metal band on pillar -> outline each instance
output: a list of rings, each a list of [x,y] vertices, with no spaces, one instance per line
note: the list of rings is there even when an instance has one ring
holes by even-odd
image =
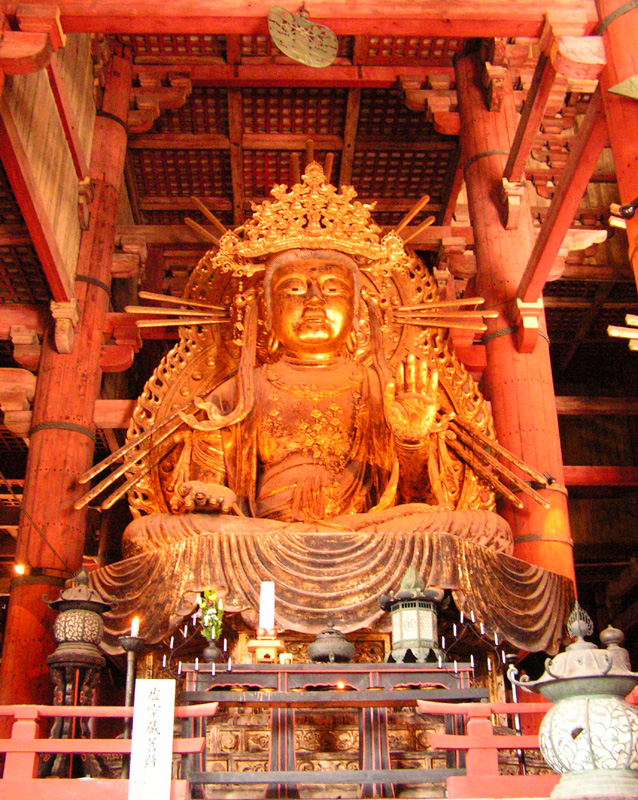
[[[41,430],[52,429],[57,429],[70,431],[82,434],[88,437],[95,442],[96,438],[95,432],[84,426],[73,423],[50,421],[37,424],[30,429],[29,434],[30,437]]]
[[[107,284],[103,282],[98,279],[88,275],[82,274],[76,274],[75,279],[76,281],[83,282],[96,286],[104,290],[110,298],[110,288]]]
[[[612,12],[600,22],[595,31],[595,35],[601,35],[607,28],[614,21],[625,14],[637,8],[638,8],[638,0],[631,0],[621,6],[620,6]]]
[[[463,175],[465,180],[466,178],[467,170],[471,165],[477,161],[482,158],[491,156],[496,155],[502,155],[509,156],[509,151],[502,149],[491,149],[476,154],[469,158],[465,163],[463,167]]]
[[[128,128],[126,122],[119,117],[106,111],[100,110],[96,112],[96,116],[105,118],[113,121],[121,125],[125,132],[128,138],[129,133]]]

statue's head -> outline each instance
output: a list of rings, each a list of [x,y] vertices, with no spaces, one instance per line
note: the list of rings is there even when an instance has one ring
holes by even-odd
[[[360,277],[356,262],[350,257],[337,251],[296,249],[276,254],[268,260],[264,281],[264,290],[270,339],[277,342],[286,353],[320,359],[337,354],[349,345],[357,319],[360,288]]]

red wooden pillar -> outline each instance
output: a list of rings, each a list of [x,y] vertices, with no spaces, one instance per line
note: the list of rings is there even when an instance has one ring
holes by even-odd
[[[638,6],[619,0],[597,0],[598,13],[601,21],[598,31],[602,33],[607,63],[600,80],[602,95],[619,190],[622,204],[629,203],[638,197],[638,170],[636,162],[636,149],[638,141],[638,100],[620,96],[606,90],[638,74]],[[629,242],[629,256],[635,278],[638,283],[638,212],[626,223]]]
[[[478,53],[469,49],[458,59],[456,70],[464,171],[474,236],[477,265],[477,294],[486,299],[485,308],[498,310],[498,319],[490,320],[486,334],[487,368],[484,374],[484,392],[491,402],[497,436],[500,443],[544,473],[549,473],[556,481],[555,488],[541,492],[552,507],[548,510],[522,496],[525,508],[519,511],[509,505],[502,511],[512,526],[515,538],[515,556],[573,579],[573,557],[569,529],[557,416],[547,337],[541,333],[533,353],[524,355],[517,351],[515,341],[515,295],[533,245],[532,218],[525,198],[517,229],[506,230],[502,223],[498,197],[504,168],[517,125],[512,87],[507,79],[500,110],[489,111],[484,100],[482,63]],[[546,327],[542,317],[541,332]]]
[[[95,188],[90,227],[81,240],[75,288],[80,312],[73,352],[67,355],[56,352],[51,326],[43,344],[35,398],[23,503],[15,558],[31,567],[31,574],[15,578],[12,582],[0,676],[0,704],[45,702],[50,697],[49,680],[46,658],[54,648],[51,629],[54,616],[42,602],[43,594],[55,599],[63,582],[81,566],[86,526],[86,510],[76,511],[72,506],[83,491],[76,479],[91,466],[94,450],[94,406],[99,394],[101,375],[99,364],[106,313],[108,309],[115,224],[123,178],[127,139],[126,124],[131,83],[131,64],[128,58],[113,56],[101,111],[96,119],[90,172]]]

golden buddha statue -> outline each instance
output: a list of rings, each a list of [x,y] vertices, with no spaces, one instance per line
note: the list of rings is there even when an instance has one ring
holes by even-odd
[[[496,489],[519,503],[503,475],[517,491],[534,492],[496,459],[491,419],[485,402],[448,345],[444,330],[449,325],[476,327],[476,317],[439,300],[432,278],[394,232],[383,237],[349,186],[340,193],[327,184],[318,163],[308,166],[301,185],[274,188],[275,202],[262,204],[242,229],[227,232],[194,272],[185,293],[180,342],[151,377],[135,411],[124,467],[134,518],[123,535],[124,561],[93,573],[93,582],[105,596],[119,598],[110,631],[118,632],[131,604],[145,597],[152,638],[160,638],[191,610],[195,592],[214,584],[225,596],[225,609],[253,615],[260,580],[276,581],[279,626],[316,632],[332,617],[344,631],[376,624],[382,614],[375,600],[412,565],[433,585],[456,591],[459,607],[467,603],[495,628],[512,630],[512,596],[530,597],[544,585],[541,601],[570,593],[562,578],[547,582],[546,573],[512,558],[512,534],[506,521],[494,512]],[[546,647],[559,637],[539,609],[536,639]],[[502,610],[498,622],[488,609],[500,595]]]

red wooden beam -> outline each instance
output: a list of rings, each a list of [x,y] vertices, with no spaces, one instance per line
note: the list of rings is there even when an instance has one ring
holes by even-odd
[[[565,486],[638,486],[638,467],[606,466],[580,466],[564,465]]]
[[[88,163],[85,156],[84,149],[80,140],[73,113],[64,81],[59,68],[56,53],[52,57],[47,67],[47,72],[53,95],[75,169],[78,180],[83,181],[88,175]]]
[[[54,234],[53,227],[46,208],[37,186],[11,111],[5,97],[0,97],[0,157],[19,205],[50,288],[54,302],[69,302],[74,296],[73,285],[64,265]]]
[[[429,2],[416,4],[409,0],[399,0],[384,5],[371,0],[360,0],[355,4],[342,0],[325,0],[313,15],[313,21],[329,26],[337,34],[469,37],[519,36],[539,37],[543,26],[543,7],[534,0],[512,0],[508,3],[481,5],[472,0],[458,0],[454,3]],[[248,6],[221,0],[176,0],[168,4],[161,0],[139,0],[135,3],[123,4],[118,0],[103,0],[98,5],[92,0],[58,0],[65,32],[144,33],[202,33],[263,34],[267,32],[266,21],[268,11],[272,3],[267,0],[256,0]],[[598,20],[592,0],[555,0],[551,8],[582,22],[588,31],[593,30]]]
[[[512,181],[519,181],[523,179],[525,166],[541,121],[548,98],[556,75],[556,71],[549,56],[542,52],[537,63],[530,88],[525,101],[513,143],[503,175],[505,179]]]
[[[533,303],[539,299],[564,239],[573,221],[578,206],[607,139],[607,128],[602,108],[600,90],[592,96],[584,119],[555,193],[545,220],[537,238],[517,291],[517,297],[524,302]]]

